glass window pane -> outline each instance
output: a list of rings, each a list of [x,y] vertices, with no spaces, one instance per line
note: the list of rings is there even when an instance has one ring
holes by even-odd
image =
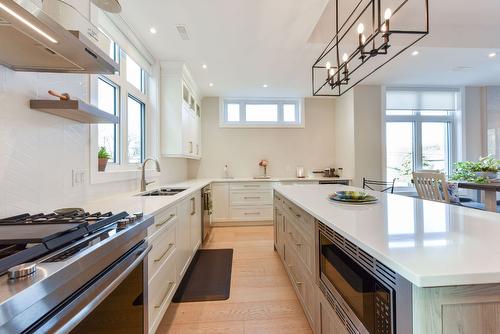
[[[283,118],[284,122],[296,122],[296,105],[294,104],[284,104],[283,107]]]
[[[442,172],[448,173],[448,123],[430,123],[424,122],[422,125],[422,168],[425,169],[438,170]]]
[[[118,140],[118,125],[110,124],[98,124],[98,143],[99,147],[105,147],[107,151],[111,156],[110,162],[114,163],[118,162],[117,154]],[[98,80],[98,90],[97,94],[98,104],[98,108],[111,114],[117,115],[117,96],[118,92],[116,87],[100,78]]]
[[[126,62],[127,81],[133,85],[135,87],[141,91],[143,91],[143,72],[141,68],[132,58],[127,55]]]
[[[128,100],[128,159],[129,163],[139,163],[143,161],[144,155],[144,145],[145,147],[144,138],[144,104],[129,96]]]
[[[386,145],[387,155],[386,159],[387,171],[387,180],[398,179],[396,183],[400,186],[406,186],[410,184],[411,179],[411,175],[413,171],[413,126],[411,122],[388,122],[386,125]]]
[[[239,122],[240,120],[240,105],[236,103],[228,103],[227,106],[227,121],[230,122]]]
[[[278,104],[246,104],[246,121],[251,122],[278,122]]]

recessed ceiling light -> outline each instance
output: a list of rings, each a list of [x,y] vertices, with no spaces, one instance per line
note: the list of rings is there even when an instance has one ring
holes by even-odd
[[[267,84],[263,84],[262,87],[264,88],[268,88],[268,85]]]
[[[212,87],[215,85],[213,83],[209,83],[209,86]]]
[[[419,51],[417,50],[414,51],[410,54],[413,56],[417,56],[419,53]]]
[[[488,55],[489,58],[493,58],[496,57],[497,53],[496,55],[496,52],[493,52]]]
[[[158,33],[157,32],[156,28],[152,27],[150,29],[150,33],[154,34]]]
[[[207,69],[207,65],[205,64],[203,64],[202,67],[203,69]]]

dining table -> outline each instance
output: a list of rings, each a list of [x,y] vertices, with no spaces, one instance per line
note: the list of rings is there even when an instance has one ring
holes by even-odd
[[[497,212],[497,194],[500,190],[500,182],[478,183],[461,181],[457,183],[459,188],[481,191],[484,192],[484,199],[485,209],[488,211]]]

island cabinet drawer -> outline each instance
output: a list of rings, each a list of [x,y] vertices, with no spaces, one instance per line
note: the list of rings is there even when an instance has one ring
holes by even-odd
[[[255,206],[272,205],[272,191],[255,191],[253,192],[231,192],[230,197],[230,206]]]
[[[274,226],[275,246],[277,251],[281,259],[285,258],[284,257],[284,247],[286,238],[285,237],[285,233],[286,233],[284,216],[283,215],[279,208],[275,207],[274,222]]]
[[[315,221],[313,217],[289,201],[284,199],[284,210],[287,215],[297,223],[298,228],[302,231],[309,237],[314,238],[315,228]]]
[[[285,248],[286,254],[286,268],[291,282],[302,305],[306,315],[312,327],[314,326],[313,318],[314,320],[315,298],[315,291],[312,278],[306,273],[302,265],[294,251],[287,248]]]
[[[236,182],[230,184],[230,191],[238,191],[257,190],[272,190],[272,183],[270,182]]]
[[[236,220],[250,221],[273,220],[273,206],[245,206],[243,207],[230,207],[230,213],[231,219]]]
[[[156,330],[171,301],[179,283],[177,278],[175,258],[176,257],[172,256],[166,262],[162,264],[156,274],[149,283],[148,292],[148,306],[149,328],[149,333],[155,333]]]
[[[158,271],[161,266],[168,260],[173,257],[176,250],[176,234],[177,224],[175,221],[173,224],[169,224],[168,228],[163,229],[159,232],[149,241],[152,246],[152,248],[148,256],[148,274],[151,279]]]
[[[167,209],[154,217],[154,223],[148,227],[148,238],[153,238],[155,234],[163,229],[167,229],[170,225],[174,224],[177,218],[177,207],[173,207]]]
[[[286,226],[286,234],[288,247],[293,249],[296,253],[301,264],[309,274],[312,276],[314,272],[314,246],[313,248],[314,241],[304,236],[303,232],[298,229],[296,224],[291,223],[291,221],[287,220],[285,216]]]

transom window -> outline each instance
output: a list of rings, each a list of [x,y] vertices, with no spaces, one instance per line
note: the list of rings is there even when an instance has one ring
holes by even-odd
[[[300,99],[264,99],[260,100],[256,99],[224,99],[223,105],[221,111],[221,126],[226,127],[295,127],[303,125],[302,106]]]
[[[459,100],[460,94],[458,90],[388,89],[386,95],[385,133],[386,141],[386,174],[388,181],[396,177],[398,186],[409,186],[411,182],[411,175],[414,170],[438,170],[447,174],[451,172],[453,146],[454,120],[459,108]]]

